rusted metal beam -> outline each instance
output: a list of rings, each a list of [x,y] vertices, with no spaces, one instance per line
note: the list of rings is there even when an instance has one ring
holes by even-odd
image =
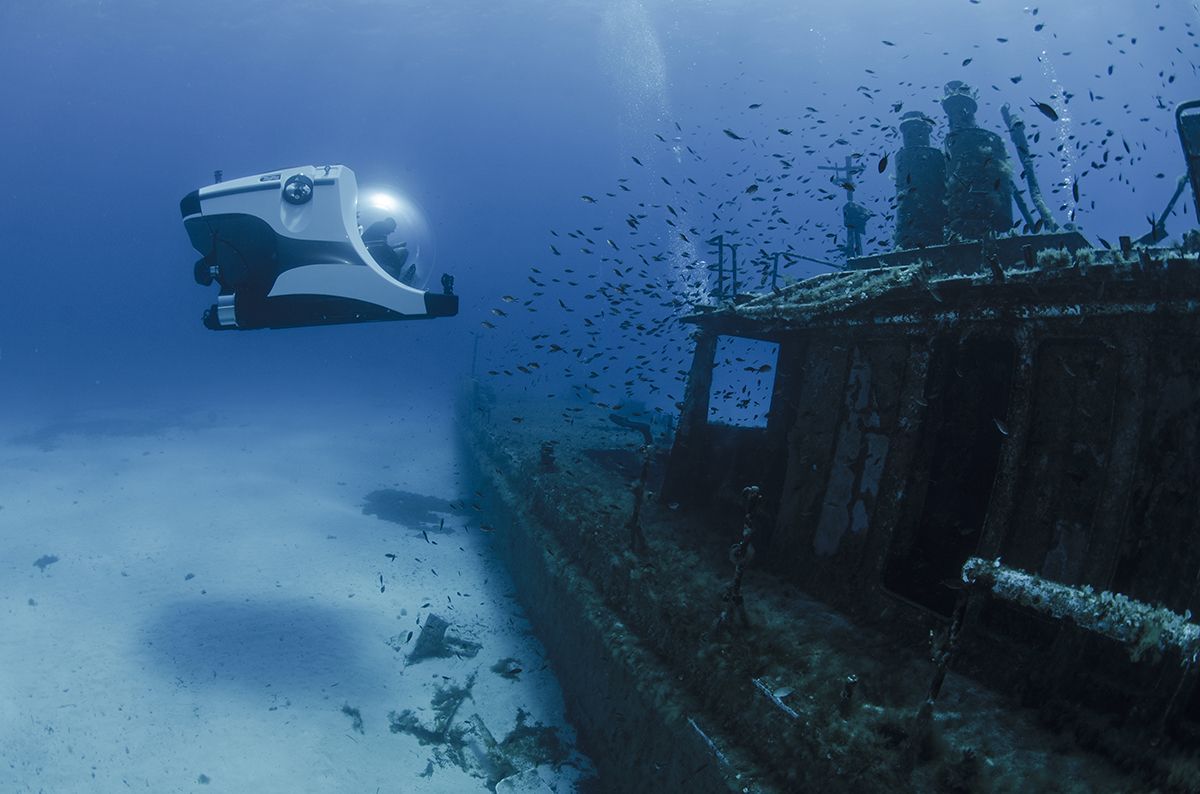
[[[1069,619],[1077,626],[1126,645],[1132,658],[1137,662],[1147,651],[1176,649],[1187,663],[1194,664],[1200,655],[1200,626],[1190,621],[1190,614],[1181,615],[1161,607],[1156,608],[1118,593],[1097,592],[1088,586],[1073,587],[1002,565],[998,560],[991,561],[973,557],[963,565],[963,581],[974,588],[990,591],[994,596],[1030,609],[1055,619]]]

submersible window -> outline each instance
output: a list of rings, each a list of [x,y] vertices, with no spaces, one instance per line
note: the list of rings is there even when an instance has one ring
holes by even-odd
[[[708,423],[765,429],[770,408],[779,350],[778,343],[732,336],[719,336],[717,343],[709,402]]]
[[[288,179],[283,188],[283,196],[286,201],[294,205],[298,205],[306,203],[312,196],[314,182],[305,175],[297,174]]]

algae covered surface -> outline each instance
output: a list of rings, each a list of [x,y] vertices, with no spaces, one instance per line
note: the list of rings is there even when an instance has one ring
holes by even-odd
[[[663,725],[685,724],[699,737],[732,791],[1141,791],[1155,788],[1136,768],[1122,768],[1078,743],[1068,723],[1056,727],[1028,708],[951,670],[934,709],[930,732],[924,737],[916,729],[916,716],[934,673],[928,645],[888,630],[894,616],[885,611],[873,621],[852,620],[751,562],[741,585],[749,625],[715,624],[734,570],[727,553],[742,527],[731,526],[726,536],[706,532],[696,519],[659,502],[655,493],[665,451],[656,451],[640,518],[647,546],[641,554],[632,551],[628,525],[633,508],[640,437],[613,423],[601,407],[525,401],[498,396],[482,406],[467,398],[468,444],[485,487],[508,504],[510,521],[496,527],[513,545],[535,536],[576,590],[593,594],[580,602],[588,620],[609,626],[629,650],[615,654]],[[1191,772],[1183,762],[1163,789],[1188,790]],[[554,443],[554,466],[548,466],[541,451],[546,441]],[[488,419],[511,414],[523,421],[509,424]],[[931,632],[944,632],[943,623],[930,619]]]

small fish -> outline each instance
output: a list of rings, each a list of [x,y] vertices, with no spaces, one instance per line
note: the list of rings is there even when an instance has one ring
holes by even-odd
[[[779,129],[777,131],[781,134],[786,135],[790,135],[792,134],[792,130],[787,129],[783,128],[778,128]]]
[[[962,67],[966,67],[967,66],[971,63],[973,59],[971,58],[967,58],[962,61]]]
[[[1072,193],[1074,201],[1077,202],[1079,201],[1079,189],[1078,180],[1074,180],[1072,186]]]
[[[424,538],[424,540],[429,544],[430,540],[428,536],[427,531],[423,529],[422,534]]]
[[[581,196],[581,200],[587,203],[595,203],[597,199],[587,194]]]
[[[882,174],[886,171],[888,164],[888,155],[885,153],[878,163],[878,172]]]
[[[758,192],[758,184],[752,184],[746,188],[744,192],[747,194],[752,194]]]
[[[762,107],[762,103],[753,103],[748,106],[749,109],[757,109],[761,107]]]
[[[997,429],[1001,434],[1006,437],[1009,436],[1009,430],[1006,424],[998,418],[994,418],[994,422]]]
[[[1051,121],[1058,121],[1059,117],[1053,108],[1048,104],[1031,98],[1034,107]]]
[[[631,156],[631,159],[638,165],[643,167],[643,163],[635,156]]]
[[[394,553],[386,553],[385,557],[394,562],[397,557],[398,556]]]
[[[886,40],[882,40],[882,43],[887,46],[896,46],[893,41]]]
[[[486,328],[491,329],[495,329],[496,327],[495,325],[487,321],[481,321],[481,325]]]
[[[746,139],[729,129],[724,129],[723,131],[726,136],[732,139],[736,140],[741,141]]]

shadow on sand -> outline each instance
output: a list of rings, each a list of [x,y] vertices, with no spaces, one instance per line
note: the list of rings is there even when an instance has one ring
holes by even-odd
[[[446,516],[461,515],[462,511],[449,501],[441,498],[395,489],[379,489],[369,493],[364,497],[363,514],[373,515],[381,519],[408,527],[436,531],[441,527],[441,521]],[[451,533],[453,529],[443,528],[444,533]]]
[[[259,689],[264,686],[325,687],[353,676],[360,663],[354,651],[363,632],[355,624],[354,616],[344,611],[317,606],[304,600],[256,602],[208,601],[179,601],[164,608],[142,631],[142,649],[161,668],[164,675],[182,681],[181,685],[209,683]]]

